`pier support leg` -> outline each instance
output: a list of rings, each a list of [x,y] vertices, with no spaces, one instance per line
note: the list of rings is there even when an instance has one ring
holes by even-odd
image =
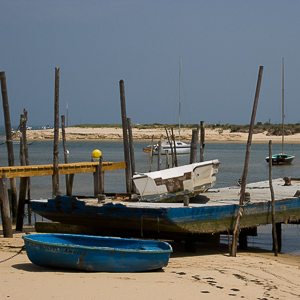
[[[186,252],[190,252],[195,253],[196,251],[196,240],[194,239],[185,239],[185,250]]]
[[[239,243],[240,249],[244,249],[243,250],[247,249],[248,245],[247,244],[247,235],[245,231],[245,230],[242,229],[239,235]]]
[[[277,236],[278,250],[279,254],[281,252],[282,244],[282,232],[281,223],[276,223],[276,232]],[[273,246],[273,252],[274,250],[274,244]]]

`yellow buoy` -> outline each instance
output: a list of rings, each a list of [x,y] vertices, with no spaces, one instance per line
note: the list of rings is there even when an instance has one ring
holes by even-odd
[[[100,158],[102,154],[100,150],[96,149],[92,152],[92,158],[95,159],[99,159]]]

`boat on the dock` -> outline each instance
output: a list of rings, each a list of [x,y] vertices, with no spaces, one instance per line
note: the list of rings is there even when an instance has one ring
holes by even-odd
[[[123,237],[176,239],[194,236],[198,234],[211,234],[230,231],[234,229],[235,222],[239,207],[239,194],[241,189],[237,186],[225,188],[214,189],[190,199],[188,207],[181,203],[169,203],[135,202],[116,200],[109,198],[100,201],[93,197],[58,196],[54,199],[36,200],[30,201],[32,211],[49,220],[53,221],[50,230],[47,222],[36,222],[36,231],[41,232],[61,232],[60,224],[66,225],[63,230],[74,230],[73,233],[116,236]],[[241,228],[251,228],[272,223],[272,208],[269,181],[247,184],[246,191],[250,193],[250,198],[244,205],[244,211],[241,223]],[[300,222],[300,198],[295,194],[300,188],[300,180],[292,180],[291,186],[285,186],[283,179],[273,180],[273,185],[275,197],[275,223],[282,223]]]
[[[140,173],[133,176],[133,181],[140,194],[142,201],[159,202],[176,202],[183,201],[183,196],[186,195],[191,197],[204,192],[213,187],[216,181],[216,176],[220,162],[216,159],[214,160],[196,163],[148,173]]]
[[[66,234],[32,234],[23,237],[27,254],[30,261],[38,266],[56,268],[72,269],[84,271],[103,272],[139,272],[160,269],[167,266],[172,248],[168,243],[160,241],[148,240],[127,239],[121,238],[94,236]]]

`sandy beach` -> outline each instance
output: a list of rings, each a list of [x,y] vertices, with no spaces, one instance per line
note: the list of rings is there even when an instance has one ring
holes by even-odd
[[[121,128],[91,128],[69,127],[66,130],[66,139],[70,141],[89,140],[121,141],[123,136]],[[225,143],[229,142],[236,143],[246,143],[248,138],[248,133],[238,132],[230,132],[230,130],[214,129],[205,129],[205,142]],[[166,134],[164,129],[139,129],[133,128],[132,131],[134,141],[151,141],[153,135],[155,141],[158,141],[163,134],[163,139],[167,139]],[[53,134],[53,129],[47,129],[43,130],[27,130],[27,138],[29,141],[40,140],[53,140],[54,132]],[[279,136],[271,136],[266,132],[253,134],[252,143],[268,143],[270,139],[274,143],[281,143],[283,137]],[[285,143],[291,143],[293,144],[300,143],[300,132],[299,134],[289,135],[285,136]],[[190,142],[192,137],[192,129],[181,129],[181,140]],[[61,137],[61,129],[60,131],[60,139]],[[14,136],[17,137],[18,133]]]
[[[238,250],[237,257],[229,257],[226,245],[210,246],[203,244],[199,244],[196,253],[188,253],[183,251],[182,245],[172,244],[174,251],[171,256],[168,266],[160,271],[141,273],[95,273],[48,269],[39,267],[31,263],[28,259],[25,251],[20,252],[24,243],[21,237],[25,234],[34,233],[34,227],[25,226],[23,233],[14,231],[14,238],[3,238],[3,234],[0,230],[0,276],[1,284],[0,299],[32,299],[115,299],[120,298],[125,300],[134,299],[237,299],[300,299],[300,257],[282,254],[277,257],[272,253],[264,250],[250,249],[246,252]]]

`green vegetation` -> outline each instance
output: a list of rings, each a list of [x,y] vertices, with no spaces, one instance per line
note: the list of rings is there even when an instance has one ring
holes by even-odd
[[[272,124],[268,122],[264,123],[260,122],[256,122],[258,123],[254,127],[254,133],[261,133],[267,131],[269,135],[278,135],[278,136],[282,135],[282,124]],[[230,132],[249,132],[249,125],[222,124],[205,124],[205,128],[209,129],[230,130]],[[142,129],[164,129],[165,127],[169,129],[174,127],[174,129],[178,128],[178,124],[164,124],[155,123],[151,124],[133,124],[131,128]],[[79,125],[75,125],[71,127],[92,128],[120,128],[123,126],[120,124],[83,124]],[[300,133],[300,122],[295,124],[285,124],[284,129],[286,135],[290,135]],[[181,128],[189,129],[193,129],[197,128],[200,124],[181,124]]]

